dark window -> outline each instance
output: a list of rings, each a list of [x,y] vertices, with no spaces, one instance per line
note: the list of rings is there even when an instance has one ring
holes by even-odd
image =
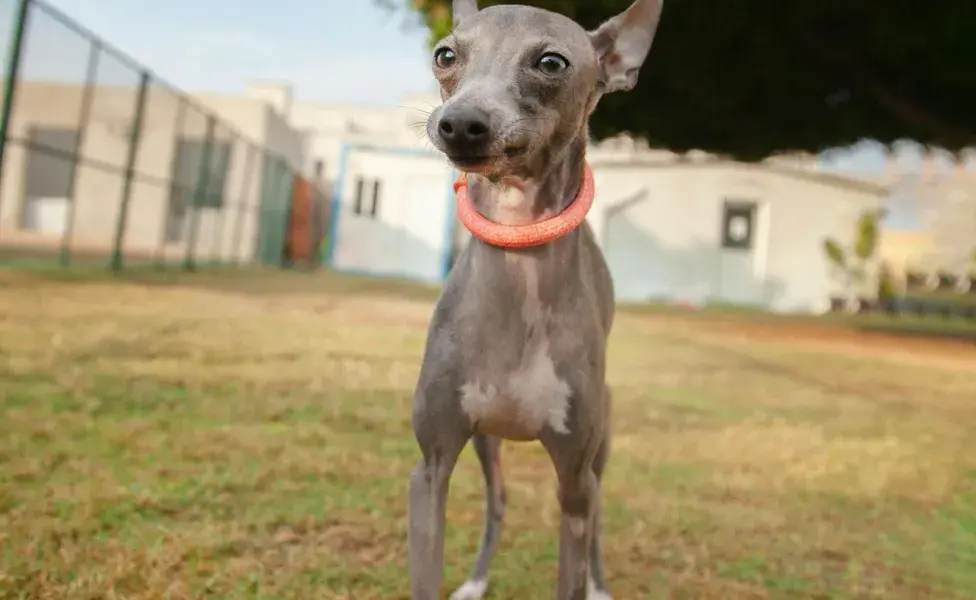
[[[722,248],[750,250],[753,246],[755,223],[756,203],[747,201],[732,201],[726,200],[723,206],[722,231]]]
[[[67,197],[73,173],[73,156],[78,138],[78,131],[70,129],[37,128],[31,127],[29,134],[30,154],[27,177],[27,195],[31,197]]]
[[[189,205],[199,200],[201,207],[212,208],[220,208],[224,205],[226,181],[231,157],[231,142],[214,141],[210,143],[208,163],[205,174],[201,172],[201,164],[204,159],[208,144],[203,140],[179,139],[176,144],[174,174],[174,182],[185,192],[189,194]],[[198,185],[201,174],[207,178],[204,185]]]
[[[186,213],[188,204],[185,199],[190,195],[177,185],[175,184],[171,186],[170,198],[166,217],[165,240],[168,243],[178,242],[182,240],[185,232],[186,218]]]
[[[373,182],[372,193],[372,199],[371,208],[370,212],[371,216],[375,217],[378,211],[379,203],[379,198],[380,194],[381,184],[379,179],[375,179]]]
[[[206,194],[202,200],[202,206],[219,209],[223,207],[225,203],[226,187],[232,152],[231,142],[220,142],[213,145],[210,166],[208,170],[208,183]]]
[[[25,229],[36,229],[39,225],[34,219],[34,207],[41,198],[63,198],[67,200],[75,172],[73,156],[78,142],[79,134],[77,130],[65,129],[31,127],[28,133],[29,149],[26,172],[25,205],[21,213],[21,227]]]
[[[375,217],[378,213],[381,188],[381,183],[379,179],[357,177],[354,197],[353,210],[354,214]]]
[[[356,188],[354,200],[353,212],[358,215],[362,213],[364,182],[363,178],[359,177],[356,181]]]
[[[208,144],[204,139],[177,139],[175,149],[173,179],[171,189],[165,236],[166,242],[176,242],[183,238],[187,209],[192,206],[213,209],[221,209],[225,203],[226,181],[232,155],[230,141],[211,141],[209,148],[209,161],[205,173],[202,173],[201,165],[206,155]],[[200,182],[201,174],[205,175],[206,181]]]

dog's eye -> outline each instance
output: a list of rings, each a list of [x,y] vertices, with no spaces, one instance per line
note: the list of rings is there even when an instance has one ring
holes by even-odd
[[[434,55],[434,63],[440,68],[447,68],[451,66],[456,59],[456,55],[454,51],[449,48],[439,48]]]
[[[547,74],[554,75],[561,73],[569,67],[568,61],[563,57],[555,53],[545,53],[539,60],[536,67]]]

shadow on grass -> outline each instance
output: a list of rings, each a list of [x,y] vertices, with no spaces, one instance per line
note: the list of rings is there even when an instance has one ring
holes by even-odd
[[[412,281],[341,274],[324,269],[313,271],[267,267],[203,266],[189,272],[177,265],[158,266],[151,264],[134,264],[117,273],[108,269],[103,265],[78,265],[65,268],[56,263],[41,262],[0,267],[0,272],[7,271],[13,278],[33,281],[96,284],[112,284],[125,283],[150,287],[176,287],[201,289],[220,292],[265,295],[350,294],[381,295],[433,301],[439,293],[439,286],[424,285]]]
[[[818,329],[830,329],[932,340],[948,340],[976,343],[976,322],[956,317],[903,315],[899,316],[882,314],[858,315],[835,313],[820,315],[797,315],[768,313],[758,308],[721,305],[710,305],[694,308],[665,303],[619,305],[618,310],[637,315],[651,315],[661,317],[674,316],[679,318],[718,319],[722,321],[783,327],[806,326]]]
[[[434,302],[440,291],[440,286],[395,279],[341,274],[325,269],[308,270],[265,267],[203,266],[189,272],[176,263],[160,267],[151,263],[129,264],[122,272],[114,273],[101,263],[79,264],[66,267],[51,261],[0,266],[0,273],[5,271],[17,279],[35,281],[119,284],[124,283],[147,286],[194,288],[229,293],[264,295],[356,294],[388,296]],[[850,315],[845,314],[809,315],[773,314],[754,307],[719,304],[693,308],[662,302],[643,304],[620,303],[618,310],[626,313],[664,317],[715,319],[772,326],[807,326],[818,329],[829,328],[858,332],[923,339],[948,340],[976,343],[976,322],[932,315],[928,316]],[[0,279],[0,286],[11,284]]]
[[[850,323],[851,327],[858,331],[919,339],[938,339],[960,341],[976,344],[976,323],[957,321],[941,321],[938,317],[933,317],[930,322],[921,319],[903,320],[892,318],[883,321],[879,320],[873,320],[861,323],[855,322]]]

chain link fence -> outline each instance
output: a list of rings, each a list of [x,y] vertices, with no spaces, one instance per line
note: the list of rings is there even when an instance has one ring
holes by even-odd
[[[40,0],[0,0],[0,43],[5,50],[3,100],[0,127],[0,262],[18,264],[41,261],[71,265],[106,265],[115,270],[142,265],[191,269],[201,266],[253,264],[286,265],[296,258],[314,261],[324,226],[324,194],[300,175],[301,137],[259,100],[246,99],[262,119],[272,119],[292,135],[265,135],[265,140],[246,137],[214,111],[155,77],[151,72]],[[257,130],[263,135],[273,123],[269,122]],[[305,217],[296,224],[296,211]]]

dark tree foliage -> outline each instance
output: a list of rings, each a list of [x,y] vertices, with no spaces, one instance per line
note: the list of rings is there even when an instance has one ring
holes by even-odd
[[[955,152],[976,144],[976,0],[734,0],[665,0],[661,24],[635,91],[606,96],[592,119],[593,134],[600,139],[623,131],[645,137],[654,145],[680,152],[699,149],[744,160],[759,160],[772,154],[794,151],[817,152],[871,138],[887,145],[904,138]],[[521,2],[564,13],[590,29],[628,6],[632,0],[525,0]],[[450,30],[450,0],[407,0],[411,9],[420,12],[435,38]],[[480,6],[513,2],[482,0]]]

